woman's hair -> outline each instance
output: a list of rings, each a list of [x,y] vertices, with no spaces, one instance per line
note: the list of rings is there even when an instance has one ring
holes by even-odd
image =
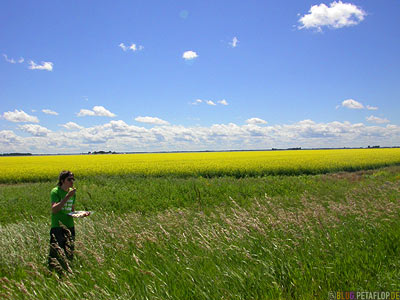
[[[58,182],[58,186],[61,186],[64,180],[70,176],[74,176],[72,172],[68,170],[63,170],[59,175]]]

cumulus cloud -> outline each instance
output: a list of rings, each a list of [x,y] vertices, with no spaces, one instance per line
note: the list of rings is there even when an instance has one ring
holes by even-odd
[[[374,107],[369,105],[367,105],[367,109],[370,110],[378,110],[378,107]]]
[[[29,115],[22,110],[19,110],[15,109],[14,112],[10,111],[6,112],[3,113],[2,117],[7,120],[13,122],[25,122],[38,123],[39,121],[39,119],[35,116],[33,116]]]
[[[68,122],[68,123],[60,125],[61,126],[69,130],[79,130],[85,128],[73,122]]]
[[[374,110],[378,110],[378,107],[376,107],[368,105],[365,106],[361,103],[353,99],[347,99],[342,102],[341,106],[344,107],[351,109],[361,109]],[[340,106],[340,105],[336,107],[339,108]]]
[[[27,124],[25,125],[19,125],[18,128],[33,135],[34,136],[39,137],[43,137],[47,136],[47,134],[51,132],[50,130],[46,128],[36,124]]]
[[[323,3],[317,5],[313,5],[310,9],[308,14],[306,14],[299,19],[300,26],[297,27],[300,29],[307,29],[314,28],[321,32],[324,26],[335,29],[359,24],[365,18],[366,14],[362,9],[353,4],[349,3],[344,3],[340,1],[335,1],[330,3],[329,7]]]
[[[260,124],[267,124],[267,121],[264,120],[259,118],[249,118],[251,119],[247,119],[246,122],[247,124],[251,124],[255,125]]]
[[[24,58],[20,57],[20,59],[16,61],[14,58],[7,58],[9,57],[5,54],[3,54],[3,56],[8,63],[15,64],[18,62],[18,63],[22,63],[24,62]]]
[[[77,115],[78,117],[89,116],[95,116],[95,112],[91,110],[85,109],[81,109]]]
[[[231,40],[233,41],[229,43],[232,47],[233,48],[237,47],[237,45],[239,42],[238,38],[236,36]]]
[[[216,106],[216,104],[211,100],[205,100],[205,103],[208,105],[212,106]]]
[[[390,122],[389,120],[385,118],[380,118],[372,115],[368,117],[366,117],[366,120],[369,122],[380,124],[388,123]]]
[[[92,110],[85,109],[81,109],[79,113],[77,113],[78,118],[79,117],[88,116],[100,116],[111,117],[115,117],[116,115],[108,110],[102,106],[94,106]]]
[[[22,128],[33,135],[28,137],[17,136],[11,131],[0,131],[0,152],[63,153],[92,151],[94,148],[99,149],[118,151],[157,151],[190,150],[257,149],[299,147],[357,147],[377,144],[384,146],[400,145],[400,126],[387,124],[386,126],[368,125],[361,123],[340,122],[318,123],[308,119],[291,124],[278,125],[252,124],[238,125],[233,123],[225,124],[215,124],[211,126],[197,126],[189,127],[173,125],[158,126],[147,128],[130,125],[121,120],[113,120],[107,123],[86,128],[82,128],[72,131],[64,131],[52,132],[47,129],[33,128],[30,125]]]
[[[120,43],[119,46],[123,51],[127,51],[128,49],[127,45],[126,47],[124,43]]]
[[[42,62],[42,64],[40,65],[36,64],[34,61],[30,61],[29,64],[30,64],[29,69],[34,70],[43,70],[52,71],[53,69],[53,63],[51,62]]]
[[[46,114],[53,115],[58,115],[58,113],[49,109],[43,109],[42,112]]]
[[[196,99],[195,101],[190,103],[190,104],[194,105],[198,105],[202,103],[204,103],[211,106],[215,106],[217,105],[215,101],[209,100]],[[220,100],[218,100],[217,103],[225,106],[229,105],[227,101],[224,99]]]
[[[342,106],[345,107],[352,109],[364,109],[364,105],[359,102],[353,99],[347,99],[342,102]]]
[[[196,105],[200,104],[204,101],[200,99],[196,99],[195,101],[190,103],[190,104],[195,105]]]
[[[3,56],[7,62],[14,64],[17,62],[15,60],[11,58],[10,60],[5,53],[4,55],[3,53]]]
[[[130,46],[126,46],[124,43],[120,43],[119,46],[122,50],[126,52],[126,51],[130,50],[134,52],[143,50],[145,48],[141,45],[138,45],[133,43],[132,42]]]
[[[144,49],[145,48],[141,45],[131,44],[132,45],[128,48],[131,50],[134,51],[140,51]]]
[[[167,125],[170,123],[166,121],[156,117],[148,117],[150,116],[142,117],[140,116],[135,118],[135,121],[143,123],[151,124],[156,125]]]
[[[16,60],[12,58],[7,58],[9,57],[5,54],[3,54],[3,56],[8,63],[16,64],[18,61],[18,63],[22,63],[24,62],[24,58],[21,57],[17,62]]]
[[[186,60],[192,60],[198,57],[198,54],[196,52],[189,50],[191,51],[185,51],[182,56],[182,58],[184,58]]]
[[[3,130],[1,131],[0,132],[0,144],[10,144],[14,143],[18,141],[18,137],[13,131],[9,130]]]

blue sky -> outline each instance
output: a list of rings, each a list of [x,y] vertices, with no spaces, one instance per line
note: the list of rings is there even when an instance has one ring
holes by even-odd
[[[370,1],[105,1],[9,1],[0,2],[0,152],[73,153],[99,150],[138,151],[253,149],[288,147],[355,147],[373,145],[389,146],[400,145],[400,2],[396,0]]]

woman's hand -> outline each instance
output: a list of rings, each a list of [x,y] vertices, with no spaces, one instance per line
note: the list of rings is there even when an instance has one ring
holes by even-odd
[[[68,196],[68,199],[74,196],[76,192],[76,188],[73,188],[69,190],[66,196],[67,198]]]

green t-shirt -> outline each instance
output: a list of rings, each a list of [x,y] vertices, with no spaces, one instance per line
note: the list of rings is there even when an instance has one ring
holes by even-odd
[[[72,207],[75,202],[76,195],[75,195],[69,199],[58,213],[54,214],[53,212],[51,215],[51,228],[60,227],[59,222],[63,224],[67,227],[74,227],[74,222],[73,217],[69,216],[68,213],[72,212]],[[51,192],[51,204],[60,202],[64,199],[68,192],[63,190],[60,186],[53,188]]]

